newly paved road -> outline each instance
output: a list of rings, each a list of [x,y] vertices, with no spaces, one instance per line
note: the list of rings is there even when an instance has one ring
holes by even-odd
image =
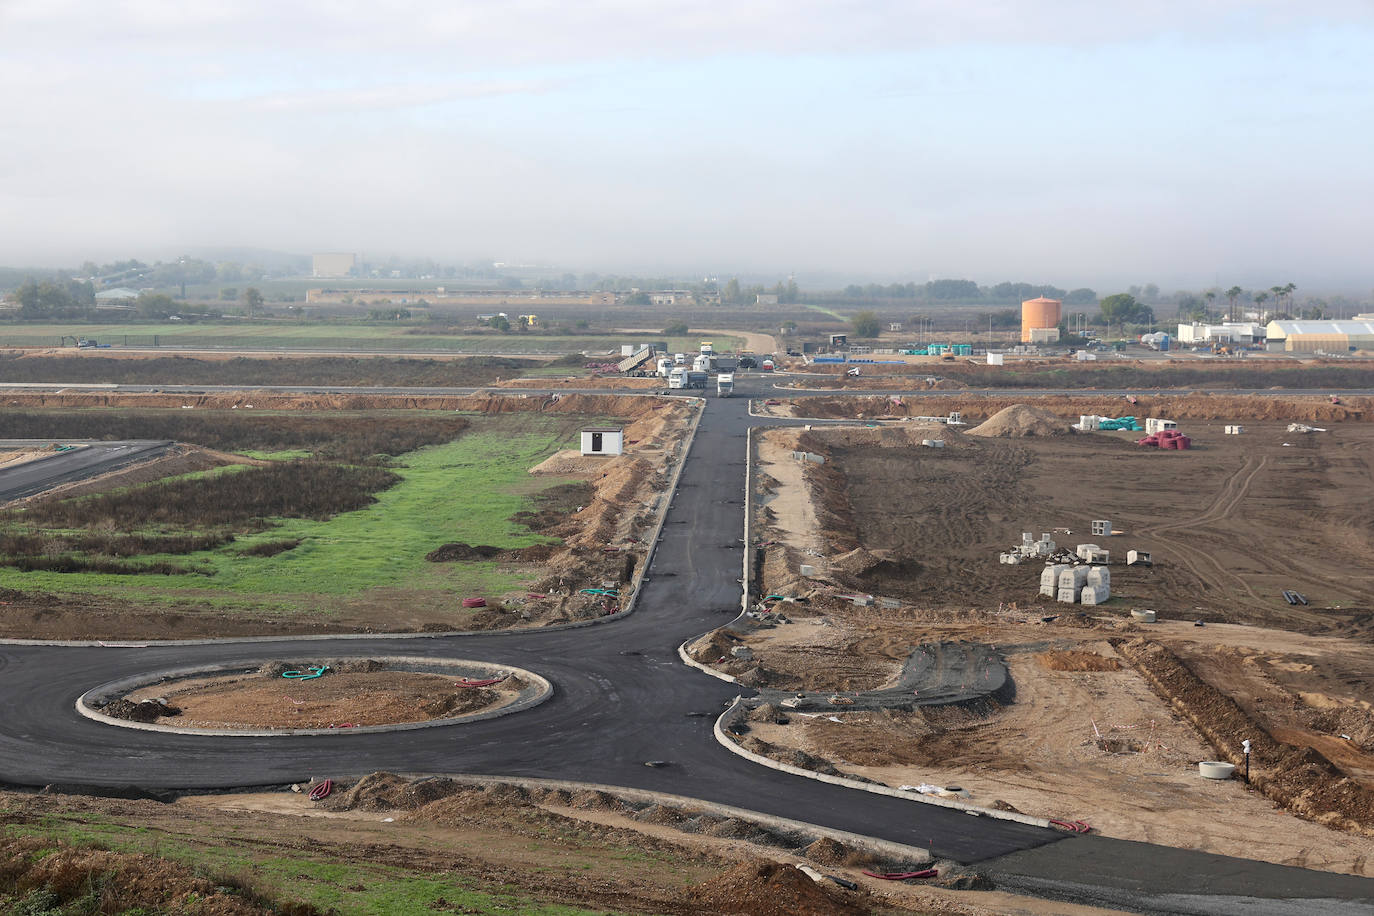
[[[160,456],[172,445],[171,441],[142,441],[96,442],[84,444],[69,451],[59,452],[11,467],[0,469],[0,503],[31,496],[59,485],[89,478]],[[50,448],[54,443],[50,440],[2,440],[0,448]],[[63,444],[74,444],[65,439]]]
[[[981,866],[1001,884],[1051,898],[1099,903],[1149,913],[1364,913],[1374,911],[1374,881],[1091,836],[1078,837],[829,785],[756,766],[717,746],[711,735],[712,720],[739,689],[680,665],[674,650],[680,642],[728,621],[739,608],[746,429],[751,423],[745,398],[709,401],[636,613],[621,620],[588,629],[395,640],[300,641],[122,648],[0,646],[0,689],[9,702],[0,723],[0,777],[14,785],[66,784],[155,788],[202,788],[277,785],[313,776],[351,777],[375,770],[550,777],[658,790],[715,801],[932,849],[935,855]],[[80,717],[73,708],[77,695],[98,684],[152,669],[242,659],[290,658],[294,660],[372,654],[421,654],[473,658],[531,668],[555,682],[555,698],[528,712],[487,722],[398,733],[220,739],[135,731],[105,726]],[[671,760],[666,768],[645,767],[648,760]]]

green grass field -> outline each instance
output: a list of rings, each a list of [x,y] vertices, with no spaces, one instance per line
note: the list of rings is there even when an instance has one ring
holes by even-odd
[[[405,592],[445,602],[471,594],[495,595],[521,587],[525,579],[495,562],[429,563],[423,556],[438,546],[454,541],[508,548],[524,547],[546,540],[510,520],[537,493],[566,479],[529,476],[526,470],[555,452],[576,445],[576,430],[587,418],[521,414],[492,417],[473,416],[471,428],[454,441],[404,454],[393,469],[402,482],[377,494],[377,502],[363,509],[341,514],[328,520],[284,519],[265,532],[246,536],[217,549],[176,557],[153,555],[145,559],[179,561],[207,571],[210,575],[157,576],[33,571],[8,574],[18,587],[56,593],[84,593],[152,603],[203,601],[224,607],[266,604],[280,611],[320,606],[319,598],[359,598],[372,591]],[[298,547],[266,558],[241,555],[254,543],[298,539]]]
[[[674,352],[694,352],[705,337],[682,336],[666,338],[658,334],[614,335],[554,335],[526,334],[455,335],[408,332],[422,329],[412,325],[258,320],[214,324],[175,322],[104,325],[55,324],[13,324],[0,326],[0,347],[60,347],[62,337],[93,338],[114,348],[223,349],[296,349],[354,352],[386,351],[518,355],[561,355],[586,351],[592,355],[612,353],[618,360],[621,344],[664,340]],[[717,350],[734,350],[743,344],[740,337],[710,335]]]

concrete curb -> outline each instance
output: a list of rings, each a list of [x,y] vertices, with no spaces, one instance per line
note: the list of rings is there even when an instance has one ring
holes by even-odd
[[[734,684],[738,684],[737,679],[729,675],[696,661],[690,657],[687,651],[687,644],[700,637],[698,636],[683,642],[678,648],[678,656],[684,664],[700,671],[712,677]]]
[[[831,839],[859,849],[897,860],[907,860],[915,864],[929,863],[932,859],[927,849],[902,844],[737,807],[673,794],[602,784],[542,778],[524,778],[477,775],[455,775],[447,777],[461,784],[480,786],[507,784],[533,790],[561,789],[570,792],[595,791],[632,801],[667,805],[696,812],[735,818],[776,830],[798,832]],[[411,779],[441,774],[398,774]]]
[[[263,660],[257,659],[148,672],[111,682],[88,690],[77,699],[75,707],[80,715],[102,724],[138,730],[185,735],[220,737],[276,737],[380,733],[459,725],[496,718],[528,710],[545,702],[553,695],[553,685],[546,679],[526,669],[471,660],[434,659],[416,656],[383,656],[374,660],[398,665],[404,664],[415,670],[454,668],[488,675],[509,672],[517,675],[534,685],[535,693],[498,708],[454,719],[441,719],[391,725],[327,729],[233,729],[189,728],[134,722],[105,715],[96,708],[100,702],[170,678],[180,678],[224,672],[250,671],[260,666]]]
[[[498,636],[568,630],[612,623],[633,613],[637,604],[643,580],[657,548],[658,541],[704,411],[704,398],[671,397],[644,394],[627,396],[656,397],[676,403],[698,401],[700,405],[690,423],[687,435],[658,516],[658,520],[633,584],[633,592],[625,609],[617,613],[587,620],[574,621],[542,627],[521,627],[492,630],[461,630],[434,632],[354,633],[206,638],[181,640],[45,640],[0,638],[0,646],[44,646],[78,648],[148,648],[159,647],[360,640],[395,640]]]
[[[754,465],[754,435],[755,427],[751,426],[746,431],[746,468],[744,486],[745,491],[744,502],[744,531],[743,535],[744,551],[742,566],[742,592],[741,613],[747,612],[749,608],[755,549],[752,540],[752,530]]]
[[[780,762],[746,750],[728,736],[724,730],[739,718],[745,710],[741,697],[737,697],[731,706],[722,713],[715,723],[714,732],[717,741],[728,750],[754,763],[779,771],[844,787],[914,802],[959,810],[973,816],[980,816],[1013,821],[1047,829],[1052,828],[1049,819],[978,806],[950,799],[903,791],[886,786],[867,783],[847,777],[824,774]]]

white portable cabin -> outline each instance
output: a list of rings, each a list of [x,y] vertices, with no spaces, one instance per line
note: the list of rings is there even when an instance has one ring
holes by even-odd
[[[1145,421],[1145,433],[1149,435],[1168,430],[1177,430],[1177,423],[1171,420],[1159,418],[1147,418]]]
[[[615,456],[623,453],[624,441],[623,428],[615,427],[590,427],[581,429],[581,454],[585,456]]]

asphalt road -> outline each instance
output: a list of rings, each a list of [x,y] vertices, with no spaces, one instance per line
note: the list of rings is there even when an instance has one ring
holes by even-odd
[[[682,666],[675,646],[732,618],[738,609],[746,427],[761,422],[747,416],[747,398],[725,400],[710,398],[635,614],[595,628],[429,638],[220,643],[119,648],[0,645],[0,689],[9,701],[0,722],[0,777],[9,784],[196,789],[278,785],[318,775],[344,779],[376,770],[545,777],[620,785],[696,797],[922,847],[959,862],[977,864],[1005,886],[1056,899],[1093,902],[1149,913],[1374,913],[1374,881],[1093,836],[1081,837],[838,787],[754,765],[718,746],[710,733],[715,716],[740,689]],[[416,654],[472,658],[530,668],[555,683],[555,697],[529,712],[483,722],[399,733],[260,738],[209,738],[129,730],[101,725],[76,714],[74,700],[90,687],[147,670],[241,659],[312,659],[373,654]],[[648,760],[670,760],[663,769],[644,766]]]
[[[157,457],[171,447],[172,441],[111,441],[90,443],[65,452],[55,452],[48,456],[12,467],[0,469],[0,503],[31,496],[56,486],[102,474]],[[17,448],[46,448],[54,444],[49,440],[4,440],[0,445]]]

